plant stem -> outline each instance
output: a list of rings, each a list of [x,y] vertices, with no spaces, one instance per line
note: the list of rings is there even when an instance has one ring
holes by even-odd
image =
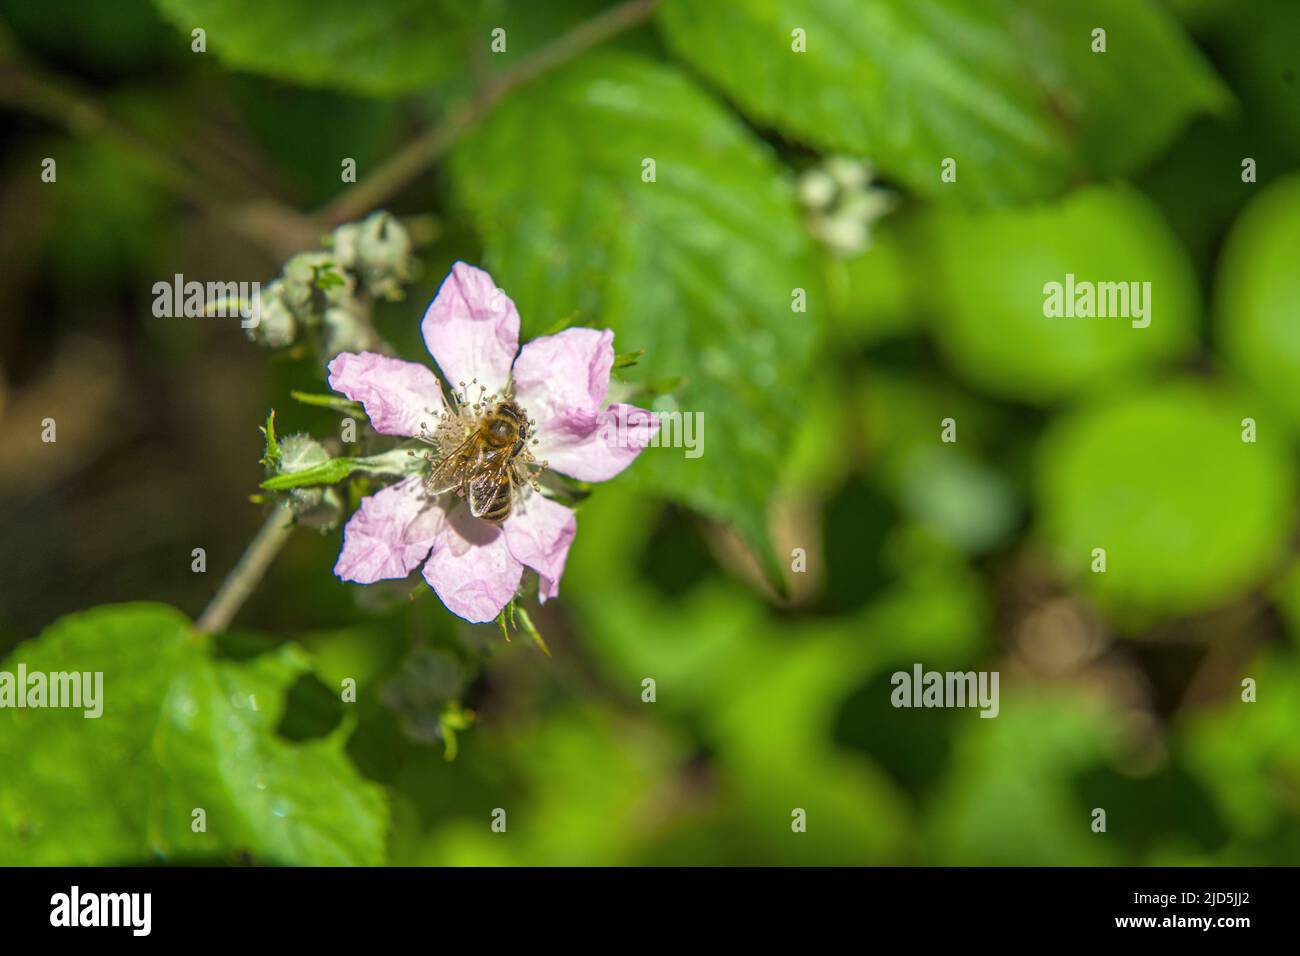
[[[239,561],[223,582],[217,593],[199,617],[196,627],[201,634],[224,631],[240,608],[258,585],[276,556],[291,535],[294,527],[292,509],[288,499],[282,498],[244,552]]]
[[[399,191],[437,161],[464,132],[484,116],[509,92],[610,38],[647,20],[661,0],[627,0],[622,4],[591,18],[527,57],[496,79],[490,80],[473,96],[450,110],[442,121],[404,146],[377,170],[326,205],[315,217],[324,230],[359,218]]]

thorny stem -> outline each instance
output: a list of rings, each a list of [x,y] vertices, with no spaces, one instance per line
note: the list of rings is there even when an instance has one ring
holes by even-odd
[[[586,21],[524,59],[497,79],[487,81],[477,93],[451,110],[442,121],[409,143],[372,174],[353,186],[322,209],[315,218],[323,227],[329,228],[359,217],[400,190],[440,158],[461,135],[492,109],[507,93],[608,39],[648,19],[660,0],[628,0]]]
[[[291,535],[294,527],[292,510],[288,497],[281,499],[247,548],[234,568],[226,577],[217,593],[199,617],[196,627],[200,633],[212,633],[224,631],[240,608],[258,585],[276,556]]]

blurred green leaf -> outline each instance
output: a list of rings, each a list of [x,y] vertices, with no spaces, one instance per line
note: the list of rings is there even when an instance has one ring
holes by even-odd
[[[829,325],[835,340],[846,345],[867,345],[914,329],[917,318],[914,284],[925,279],[916,274],[916,265],[924,259],[906,246],[905,233],[891,220],[887,219],[876,226],[871,246],[864,252],[847,260],[828,257],[824,263],[827,279]]]
[[[306,85],[335,87],[375,95],[393,95],[433,85],[465,70],[464,35],[470,19],[466,6],[445,0],[389,0],[360,4],[345,0],[154,0],[160,11],[183,35],[174,41],[188,49],[192,29],[205,29],[208,51],[234,67]]]
[[[1081,804],[1073,792],[1076,776],[1103,764],[1111,752],[1118,728],[1112,715],[1087,698],[1012,694],[1003,682],[999,717],[985,720],[970,712],[954,737],[953,767],[928,819],[928,859],[942,865],[999,865],[1074,866],[1116,864],[1123,848],[1091,831],[1091,808]]]
[[[1003,541],[1014,527],[1020,512],[1013,490],[1001,472],[958,450],[956,444],[942,445],[937,441],[929,445],[919,445],[906,452],[900,464],[900,487],[903,505],[923,525],[964,551],[980,553]]]
[[[1185,253],[1149,200],[1127,186],[1087,187],[1053,203],[981,214],[936,211],[927,222],[937,273],[930,289],[933,330],[944,356],[966,378],[992,394],[1037,403],[1049,403],[1077,393],[1114,387],[1116,378],[1185,355],[1193,344],[1200,307],[1195,277]],[[1046,283],[1065,284],[1069,274],[1075,283],[1150,283],[1150,296],[1143,299],[1151,324],[1139,329],[1126,317],[1045,316]]]
[[[975,203],[999,203],[1052,195],[1080,178],[1129,172],[1150,158],[1194,112],[1224,105],[1225,90],[1177,25],[1157,5],[1141,0],[1096,0],[1086,5],[1047,0],[740,0],[710,3],[666,0],[658,18],[670,45],[762,122],[820,149],[861,153],[920,194]],[[957,182],[941,182],[939,165],[948,156],[958,160]],[[1100,25],[1107,30],[1107,52],[1093,54],[1091,31]],[[795,29],[804,31],[807,52],[794,52]]]
[[[637,367],[645,378],[684,376],[682,388],[654,408],[704,415],[703,456],[688,459],[681,448],[648,449],[632,471],[646,486],[734,524],[764,558],[770,578],[780,580],[780,569],[767,541],[765,506],[782,466],[784,446],[799,414],[801,389],[810,373],[815,331],[808,315],[791,311],[793,289],[808,289],[811,310],[822,308],[817,272],[795,212],[791,185],[765,146],[677,71],[641,58],[608,54],[587,57],[560,73],[513,95],[460,144],[453,157],[454,180],[485,237],[488,267],[521,309],[525,339],[577,310],[580,324],[608,325],[618,334],[617,349],[646,349]],[[655,182],[643,181],[643,160],[655,160]]]
[[[290,644],[241,664],[212,659],[208,643],[178,611],[159,605],[133,604],[103,607],[59,620],[36,639],[20,645],[4,670],[103,672],[103,715],[95,720],[70,709],[5,710],[0,717],[0,764],[7,769],[0,781],[0,863],[48,865],[100,865],[155,859],[174,861],[248,852],[267,862],[298,865],[381,864],[388,815],[382,791],[359,777],[343,752],[348,723],[327,737],[296,744],[278,738],[275,732],[289,687],[309,669],[305,653]],[[193,809],[206,811],[206,832],[193,832]]]
[[[1038,488],[1041,533],[1069,577],[1079,580],[1109,609],[1121,615],[1174,614],[1207,610],[1244,595],[1279,560],[1292,528],[1294,481],[1286,453],[1276,439],[1243,443],[1241,421],[1253,408],[1247,397],[1197,384],[1177,383],[1119,395],[1052,424],[1039,449]],[[1106,550],[1106,572],[1091,572],[1094,548]]]
[[[1226,356],[1255,385],[1290,416],[1292,426],[1300,426],[1300,394],[1295,385],[1300,376],[1300,175],[1292,175],[1265,188],[1247,207],[1234,226],[1221,258],[1217,282],[1215,307],[1218,331]]]
[[[1194,715],[1179,735],[1191,766],[1232,823],[1235,832],[1248,837],[1264,837],[1284,821],[1293,828],[1296,815],[1294,782],[1300,778],[1300,735],[1296,731],[1296,716],[1300,711],[1300,675],[1293,655],[1267,654],[1239,668],[1239,679],[1219,705]],[[1242,701],[1240,679],[1255,680],[1255,701]]]

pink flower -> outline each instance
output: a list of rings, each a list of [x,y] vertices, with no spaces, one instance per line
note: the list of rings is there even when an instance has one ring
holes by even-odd
[[[446,434],[465,435],[500,402],[512,400],[531,422],[528,437],[536,442],[518,458],[521,478],[545,467],[587,482],[608,480],[626,468],[649,442],[659,426],[652,415],[632,405],[616,404],[603,407],[614,358],[612,331],[577,327],[534,340],[518,351],[519,316],[515,306],[485,271],[457,262],[421,321],[425,343],[452,390],[450,401],[429,367],[372,353],[341,353],[329,364],[329,386],[362,404],[374,428],[382,434],[423,438],[440,447],[428,470],[447,449]],[[362,583],[401,578],[423,563],[423,576],[450,611],[473,623],[493,620],[519,590],[525,566],[539,574],[539,600],[556,597],[576,525],[574,511],[544,496],[535,481],[520,482],[509,516],[498,524],[475,516],[457,493],[430,494],[426,473],[406,478],[364,499],[344,530],[343,546],[334,571],[342,580]]]

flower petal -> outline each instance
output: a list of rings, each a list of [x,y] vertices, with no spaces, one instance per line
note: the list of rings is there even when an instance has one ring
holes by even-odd
[[[537,432],[538,444],[534,449],[535,456],[546,462],[549,468],[580,480],[592,482],[608,480],[624,470],[650,442],[659,429],[659,421],[651,412],[632,405],[616,404],[598,412],[571,411],[552,419],[544,426],[539,422]]]
[[[572,327],[554,335],[533,339],[522,348],[513,368],[515,394],[520,403],[541,426],[548,420],[571,410],[596,412],[606,397],[615,355],[612,345],[613,331]]]
[[[502,525],[508,547],[514,558],[537,572],[540,580],[539,599],[543,602],[558,595],[560,579],[563,573],[570,546],[576,534],[576,517],[573,510],[533,492],[517,503],[509,518]]]
[[[441,387],[433,371],[426,366],[370,352],[346,353],[338,354],[329,364],[329,386],[352,400],[361,402],[374,429],[381,434],[411,437],[417,433],[422,422],[434,427],[436,418],[444,408]]]
[[[334,572],[342,580],[366,584],[381,580],[405,578],[427,556],[444,521],[443,509],[423,493],[421,478],[415,475],[365,498],[344,529],[344,541]]]
[[[432,553],[423,570],[423,576],[449,610],[472,624],[493,620],[517,592],[522,578],[523,566],[510,552],[503,532],[499,527],[472,516],[467,507],[457,504],[450,509],[434,543]]]
[[[426,346],[452,387],[476,379],[490,391],[498,391],[506,384],[518,346],[520,319],[514,303],[497,287],[488,273],[462,262],[456,262],[422,319],[422,331]]]

